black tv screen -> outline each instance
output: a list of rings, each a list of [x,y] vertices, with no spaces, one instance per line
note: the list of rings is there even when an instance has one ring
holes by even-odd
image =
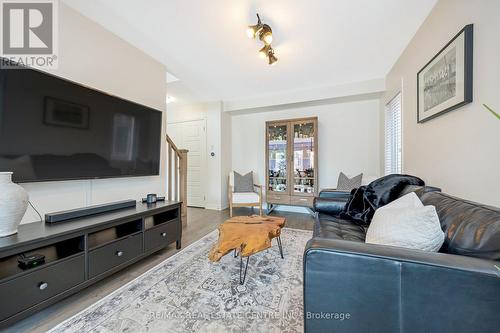
[[[61,78],[32,69],[0,69],[0,171],[12,171],[14,182],[27,182],[154,175],[159,175],[161,136],[162,112],[94,90]]]

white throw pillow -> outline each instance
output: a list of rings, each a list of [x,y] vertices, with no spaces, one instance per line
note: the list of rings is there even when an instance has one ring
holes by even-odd
[[[411,192],[401,197],[378,209],[377,211],[380,210],[398,208],[407,208],[414,207],[412,208],[424,207],[423,203],[421,201],[418,197],[414,192]]]
[[[444,234],[441,227],[437,213],[434,206],[424,206],[416,195],[412,192],[404,196],[377,210],[376,211],[366,234],[366,243],[395,246],[421,250],[433,252],[437,252],[441,247],[444,241]]]

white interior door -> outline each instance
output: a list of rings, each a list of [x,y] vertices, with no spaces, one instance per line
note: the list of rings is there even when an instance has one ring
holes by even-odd
[[[167,125],[167,132],[176,145],[180,149],[188,149],[187,193],[187,205],[195,207],[205,207],[205,188],[204,175],[206,171],[206,141],[205,120],[198,120],[186,122],[172,123]]]

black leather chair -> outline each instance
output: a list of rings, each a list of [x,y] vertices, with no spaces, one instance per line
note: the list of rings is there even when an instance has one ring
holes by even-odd
[[[414,190],[425,205],[435,205],[445,236],[445,242],[439,253],[432,253],[395,247],[369,244],[364,243],[367,228],[355,224],[338,216],[347,199],[318,197],[314,206],[317,213],[313,237],[306,246],[304,257],[304,327],[306,332],[500,332],[500,209],[456,198],[427,187],[407,186],[401,195]]]

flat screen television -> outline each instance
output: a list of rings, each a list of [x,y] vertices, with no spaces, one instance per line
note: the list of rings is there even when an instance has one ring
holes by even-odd
[[[159,175],[160,157],[162,112],[133,102],[122,99],[34,69],[19,68],[17,69],[0,69],[0,171],[12,171],[14,182],[30,182]]]

